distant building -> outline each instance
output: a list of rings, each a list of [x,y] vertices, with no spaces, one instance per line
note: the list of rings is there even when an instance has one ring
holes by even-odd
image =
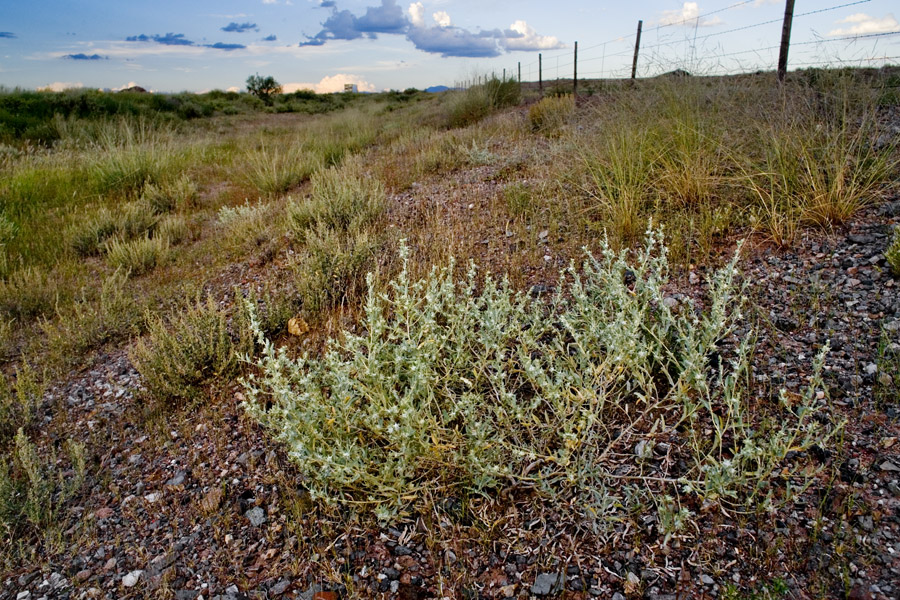
[[[358,87],[356,84],[346,83],[344,85],[344,92],[348,92],[357,93],[358,91]]]

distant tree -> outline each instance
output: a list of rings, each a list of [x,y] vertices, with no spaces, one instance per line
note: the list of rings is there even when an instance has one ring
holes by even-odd
[[[272,105],[272,96],[282,92],[282,86],[271,76],[260,76],[258,73],[247,78],[247,91],[258,97],[268,105]]]

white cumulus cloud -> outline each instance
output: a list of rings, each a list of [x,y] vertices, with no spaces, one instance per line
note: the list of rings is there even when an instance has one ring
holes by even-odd
[[[409,5],[408,11],[410,23],[415,27],[423,27],[425,23],[424,14],[424,5],[420,2],[416,2]]]
[[[433,17],[436,23],[441,27],[451,27],[451,20],[449,14],[445,11],[438,11],[433,14]]]
[[[331,76],[327,76],[323,78],[317,83],[287,83],[282,86],[284,93],[288,93],[300,90],[312,90],[318,93],[325,93],[344,92],[344,84],[355,84],[359,92],[376,92],[376,87],[362,78],[361,76],[349,74],[338,74]]]
[[[510,26],[510,30],[519,36],[507,36],[505,44],[508,50],[541,50],[561,48],[565,46],[554,36],[541,36],[530,26],[523,20],[517,20]]]
[[[878,33],[886,33],[900,31],[900,24],[892,13],[880,18],[870,16],[864,13],[855,13],[836,22],[836,24],[846,24],[851,26],[833,29],[827,34],[830,36],[853,35],[860,35]]]
[[[662,25],[681,25],[693,27],[697,25],[702,26],[711,26],[718,25],[722,23],[721,19],[717,16],[711,19],[702,18],[700,15],[699,3],[695,2],[684,2],[681,9],[677,10],[669,10],[663,11],[662,16],[657,24]]]

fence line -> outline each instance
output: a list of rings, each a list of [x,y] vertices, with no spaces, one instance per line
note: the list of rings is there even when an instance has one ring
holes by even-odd
[[[713,32],[697,34],[705,19],[754,4],[757,0],[743,0],[724,7],[683,19],[642,27],[643,38],[656,37],[638,44],[639,31],[633,31],[596,43],[591,42],[563,50],[539,54],[536,60],[515,63],[508,72],[518,75],[520,81],[540,82],[541,87],[548,82],[563,82],[572,89],[578,87],[574,79],[611,79],[628,78],[634,70],[634,77],[647,77],[677,70],[709,75],[746,73],[762,70],[773,71],[777,67],[779,42],[784,19],[770,19]],[[900,35],[900,30],[799,40],[790,42],[791,58],[787,66],[793,68],[812,66],[858,64],[862,66],[895,61],[900,49],[891,45],[879,50],[881,41]],[[763,36],[772,40],[772,45],[729,52],[722,36],[772,26]],[[835,43],[846,43],[847,47],[858,46],[858,56],[850,58],[819,60],[821,54],[810,51]],[[864,4],[872,0],[854,0],[791,15],[796,26],[809,16]],[[675,27],[686,25],[690,31],[677,32]]]

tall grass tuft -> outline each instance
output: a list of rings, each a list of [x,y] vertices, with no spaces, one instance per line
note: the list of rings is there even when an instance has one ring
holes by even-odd
[[[170,255],[170,240],[162,236],[146,237],[129,240],[111,239],[105,245],[107,263],[114,269],[120,269],[135,276],[144,274],[165,263]]]
[[[268,147],[264,144],[259,148],[249,151],[246,156],[246,181],[256,190],[268,197],[273,197],[283,193],[298,185],[307,179],[323,165],[323,160],[319,154],[309,150],[298,144],[290,145],[283,149],[278,146]]]
[[[312,188],[310,197],[302,201],[290,201],[287,212],[290,227],[298,238],[305,239],[307,231],[320,225],[337,230],[355,232],[378,219],[385,210],[385,194],[384,187],[378,179],[366,174],[361,161],[346,161],[341,167],[327,169],[319,172],[311,180]]]

